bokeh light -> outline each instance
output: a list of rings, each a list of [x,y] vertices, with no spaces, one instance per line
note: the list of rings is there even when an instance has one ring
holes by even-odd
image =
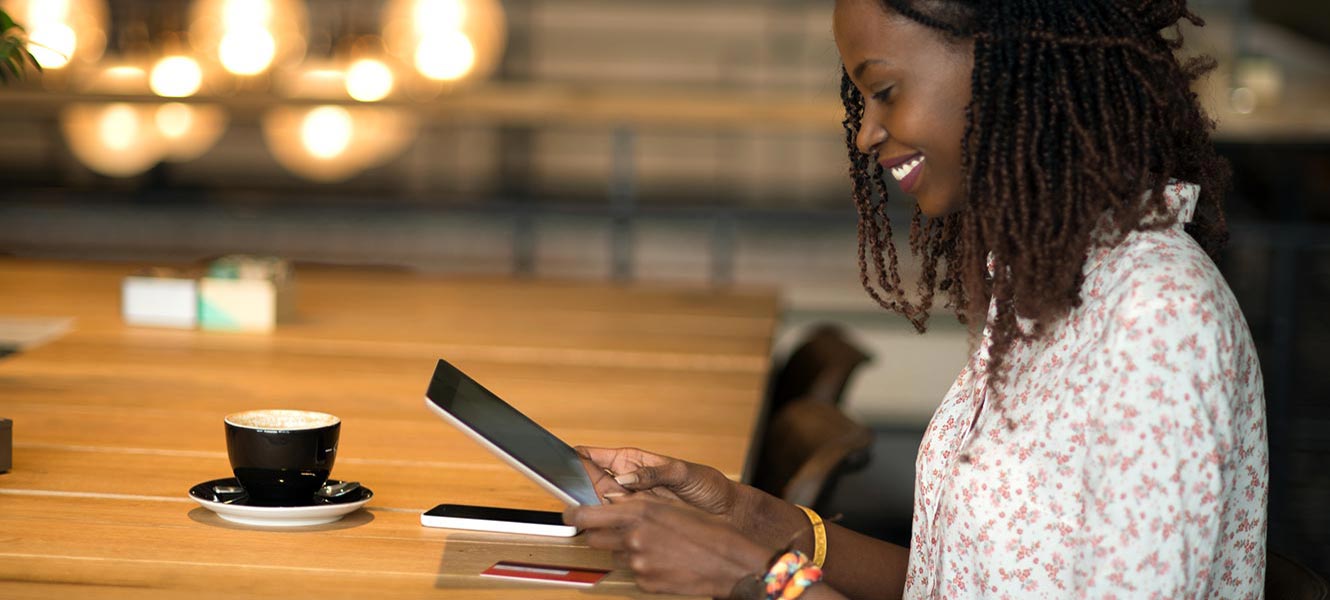
[[[417,0],[413,12],[413,19],[418,33],[427,34],[434,31],[461,30],[465,21],[467,13],[466,7],[462,0]]]
[[[415,59],[416,68],[427,78],[444,81],[453,81],[463,78],[474,68],[476,60],[475,49],[469,38],[461,31],[450,31],[434,34],[422,39],[417,48]]]
[[[139,131],[142,127],[138,113],[133,106],[122,103],[116,103],[107,107],[100,118],[97,131],[103,145],[112,151],[124,151],[132,147],[138,139]]]
[[[155,106],[125,103],[97,104],[76,104],[69,105],[62,113],[62,130],[71,151],[79,161],[95,172],[112,177],[127,177],[143,173],[160,161],[164,151],[164,141],[153,122]]]
[[[76,51],[78,46],[77,34],[70,26],[62,22],[44,24],[34,27],[29,34],[30,50],[33,56],[44,69],[58,69],[67,65]]]
[[[309,153],[317,158],[326,159],[334,158],[345,152],[351,141],[353,130],[351,116],[346,109],[339,106],[320,106],[309,112],[302,123],[300,133],[301,141]]]
[[[197,61],[192,57],[180,55],[174,55],[161,58],[152,69],[150,80],[151,89],[155,94],[165,97],[188,97],[198,92],[202,84],[203,72]]]
[[[89,64],[99,59],[105,47],[107,23],[107,13],[106,0],[9,0],[3,4],[14,20],[26,27],[29,41],[27,48],[43,69],[59,70],[67,67],[76,60],[83,64]]]
[[[176,102],[162,104],[156,108],[152,120],[164,143],[164,161],[181,162],[197,159],[213,147],[225,131],[228,119],[226,111],[218,106],[206,104],[187,104]]]
[[[224,25],[227,29],[242,29],[254,27],[266,28],[271,24],[274,8],[270,0],[225,0],[222,10],[222,17]]]
[[[271,33],[265,29],[254,27],[229,30],[222,38],[219,44],[218,53],[221,63],[226,70],[237,75],[253,76],[263,72],[271,65],[276,54],[276,42]]]
[[[443,81],[450,84],[476,80],[486,77],[498,66],[506,40],[506,18],[499,0],[388,0],[383,13],[383,38],[389,52],[405,63],[413,65],[420,77],[403,82],[410,94],[412,89],[426,89]]]
[[[194,113],[188,105],[182,103],[175,102],[164,104],[157,109],[154,120],[158,129],[167,140],[176,140],[185,137],[191,129],[194,123]]]
[[[347,70],[345,78],[346,91],[353,99],[364,102],[372,102],[381,100],[391,94],[394,84],[394,76],[392,71],[386,64],[379,60],[366,58],[355,61]]]
[[[302,59],[306,50],[307,10],[302,0],[194,0],[191,6],[189,36],[190,44],[200,51],[204,58],[214,61],[231,74],[246,77],[256,76],[278,67],[291,67]]]

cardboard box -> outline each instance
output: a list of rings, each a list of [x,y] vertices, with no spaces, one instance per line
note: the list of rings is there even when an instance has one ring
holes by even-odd
[[[9,471],[12,467],[13,448],[12,427],[12,421],[4,418],[0,418],[0,474]]]
[[[192,329],[198,326],[198,309],[199,293],[196,279],[182,275],[169,275],[150,273],[143,273],[124,278],[122,286],[122,317],[128,325]]]

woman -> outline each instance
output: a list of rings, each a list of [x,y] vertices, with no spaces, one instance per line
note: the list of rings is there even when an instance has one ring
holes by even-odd
[[[833,28],[845,71],[841,90],[860,229],[861,278],[870,295],[923,330],[936,289],[978,332],[977,350],[934,415],[918,452],[912,539],[908,550],[820,522],[815,514],[728,479],[713,469],[636,450],[583,449],[607,505],[570,508],[564,519],[586,530],[589,545],[615,551],[645,590],[737,597],[870,598],[1257,598],[1264,582],[1267,464],[1262,381],[1249,332],[1231,292],[1206,254],[1223,244],[1222,199],[1228,171],[1208,141],[1211,124],[1188,88],[1208,65],[1175,59],[1180,19],[1202,24],[1180,1],[1076,0],[1058,1],[836,0]],[[924,265],[917,300],[903,291],[886,211],[885,173],[918,202],[910,243]]]

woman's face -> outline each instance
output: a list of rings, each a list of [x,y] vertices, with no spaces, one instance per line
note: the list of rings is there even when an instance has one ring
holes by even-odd
[[[842,61],[852,80],[864,98],[865,109],[856,143],[859,151],[874,155],[905,193],[915,197],[923,214],[934,218],[959,211],[965,204],[964,183],[961,170],[961,144],[965,126],[965,109],[970,99],[970,81],[973,64],[972,43],[948,40],[942,33],[890,11],[878,0],[836,0],[833,28]]]

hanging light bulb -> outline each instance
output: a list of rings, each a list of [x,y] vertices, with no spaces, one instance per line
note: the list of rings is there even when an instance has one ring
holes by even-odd
[[[76,103],[61,112],[61,128],[72,154],[93,171],[113,177],[127,177],[142,173],[162,160],[183,161],[195,159],[211,149],[224,132],[227,124],[227,112],[220,107],[206,104],[113,102],[104,104]],[[141,96],[148,93],[153,78],[138,62],[119,61],[106,66],[80,80],[78,91],[92,94]],[[163,61],[159,61],[153,72],[159,72]]]
[[[235,75],[246,76],[259,75],[278,65],[290,65],[302,59],[306,43],[307,15],[304,3],[299,0],[198,0],[193,6],[191,13],[190,40],[193,44],[227,71]]]
[[[277,53],[276,41],[268,30],[256,27],[229,30],[222,38],[218,47],[219,59],[224,68],[233,74],[250,76],[259,74],[268,69]]]
[[[202,85],[203,73],[201,68],[196,59],[189,56],[179,55],[172,55],[160,59],[153,67],[150,78],[150,85],[153,92],[159,96],[168,97],[187,97],[196,94]]]
[[[289,171],[301,177],[318,182],[336,182],[345,180],[368,168],[380,165],[401,153],[414,138],[417,124],[414,117],[399,108],[373,105],[342,106],[331,104],[275,106],[264,114],[261,123],[266,146],[276,161]],[[275,82],[278,93],[285,97],[317,102],[325,100],[346,100],[349,88],[357,86],[351,69],[342,70],[334,61],[312,60]]]
[[[332,159],[342,155],[349,145],[352,136],[353,128],[351,117],[347,110],[339,106],[320,106],[310,111],[303,119],[300,130],[301,141],[309,154],[320,159]]]
[[[466,6],[462,0],[415,0],[412,12],[413,19],[417,32],[426,35],[434,31],[461,30],[467,15]]]
[[[42,24],[34,27],[29,35],[30,48],[33,56],[44,69],[59,69],[67,65],[78,48],[78,37],[76,33],[68,24],[60,22]]]
[[[138,104],[113,103],[109,104],[72,104],[62,112],[62,131],[75,157],[95,172],[114,177],[127,177],[142,173],[157,163],[163,155],[163,142],[152,122],[153,107]]]
[[[277,107],[264,114],[262,128],[267,147],[279,164],[293,173],[309,180],[326,183],[343,181],[369,168],[383,164],[401,153],[414,138],[416,127],[415,119],[399,110],[376,106],[343,107],[325,105],[313,107]]]
[[[27,48],[43,69],[60,70],[76,60],[86,64],[100,59],[105,46],[105,32],[107,28],[107,9],[105,0],[9,0],[4,6],[27,30],[29,43]]]
[[[225,131],[228,119],[226,111],[218,106],[202,104],[187,104],[176,102],[161,104],[154,112],[153,121],[164,143],[164,160],[175,162],[183,162],[196,159],[204,154],[213,147]]]
[[[270,0],[224,0],[222,7],[222,18],[224,26],[229,29],[240,29],[248,27],[266,27],[272,22],[274,6]]]
[[[194,111],[186,104],[174,102],[161,105],[157,110],[154,117],[155,124],[165,139],[170,140],[176,140],[184,138],[194,125]]]
[[[444,81],[455,81],[461,79],[471,72],[476,63],[476,51],[469,38],[461,31],[445,31],[425,37],[419,42],[415,55],[415,64],[420,73],[430,79]]]
[[[390,94],[394,85],[394,76],[392,70],[382,61],[370,58],[366,58],[355,61],[347,70],[345,78],[346,91],[353,99],[363,102],[373,102],[381,100]]]
[[[383,36],[391,53],[414,66],[420,75],[432,81],[449,83],[484,78],[498,65],[506,37],[506,23],[502,7],[497,0],[390,0],[385,8]]]

